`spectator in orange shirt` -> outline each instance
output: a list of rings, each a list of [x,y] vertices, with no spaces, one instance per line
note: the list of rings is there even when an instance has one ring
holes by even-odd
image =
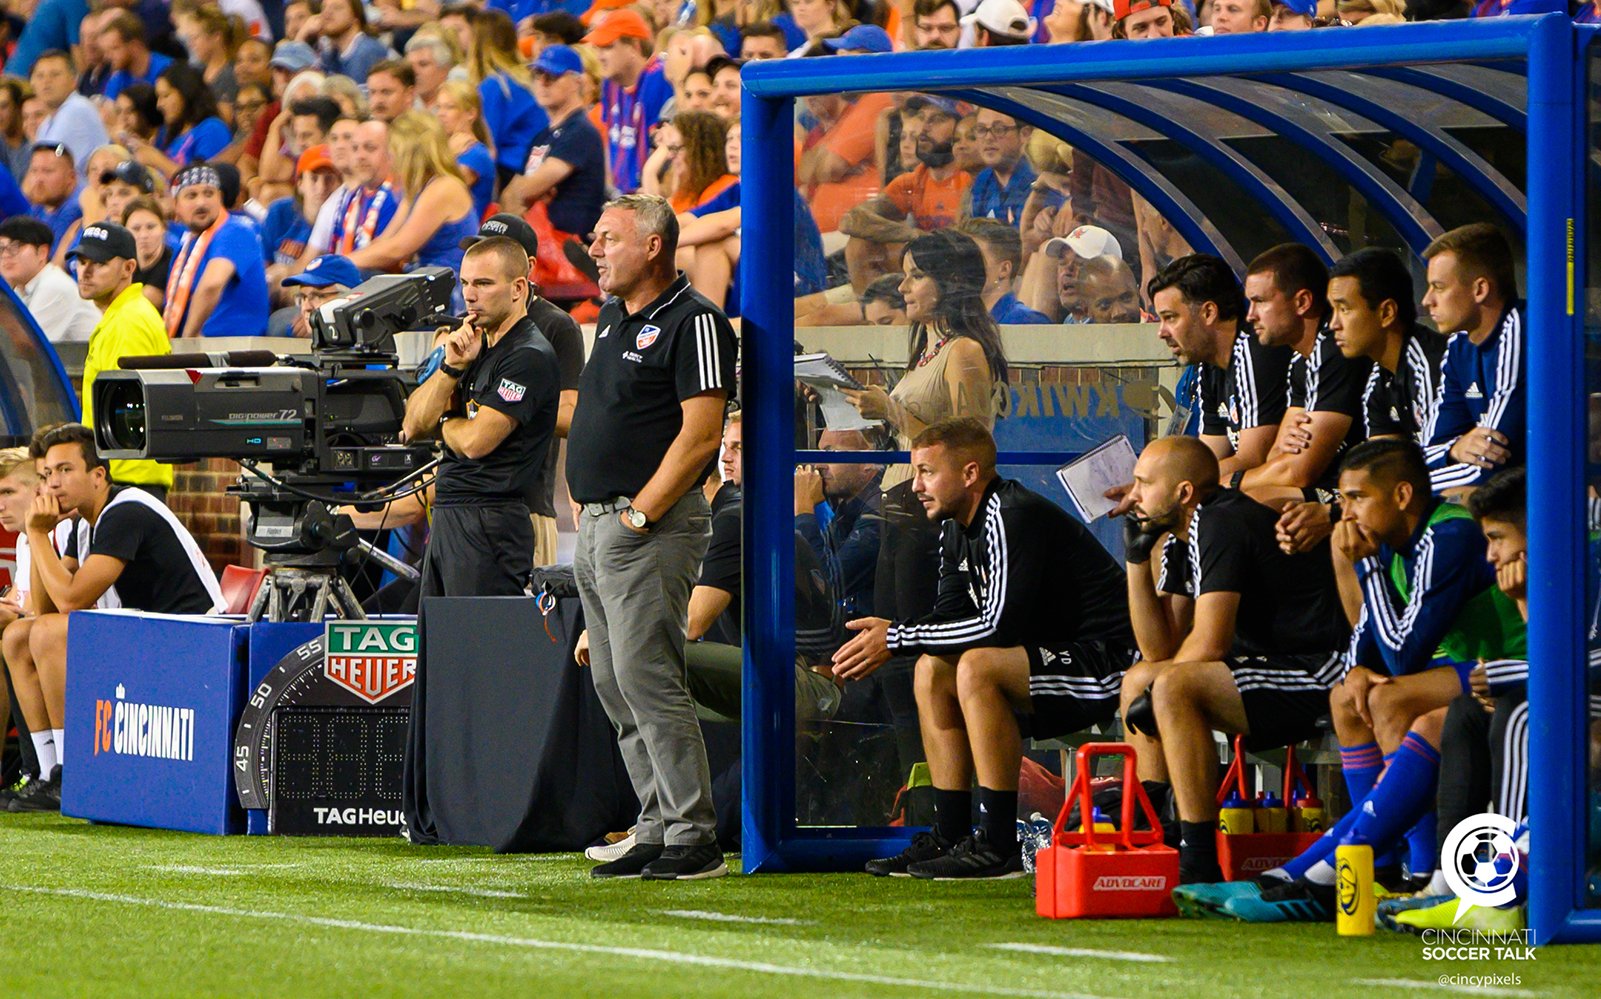
[[[916,143],[917,168],[893,179],[879,196],[848,211],[838,229],[851,238],[844,249],[852,286],[860,293],[875,278],[894,269],[905,243],[921,234],[952,226],[961,216],[961,209],[973,177],[956,166],[953,149],[956,126],[963,112],[959,104],[948,98],[918,94],[907,102],[907,109],[919,114],[921,126]]]

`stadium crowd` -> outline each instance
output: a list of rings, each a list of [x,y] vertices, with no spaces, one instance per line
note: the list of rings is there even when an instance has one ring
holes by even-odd
[[[1421,314],[1408,265],[1389,249],[1359,249],[1327,268],[1310,247],[1280,245],[1252,260],[1242,283],[1221,259],[1194,252],[1160,214],[1096,160],[1006,114],[932,94],[828,94],[800,101],[796,114],[795,311],[797,326],[909,326],[910,360],[894,385],[845,391],[869,429],[822,429],[823,450],[910,449],[912,464],[827,463],[795,473],[799,715],[883,720],[897,729],[902,761],[928,764],[934,827],[870,872],[941,879],[1021,876],[1017,784],[1024,742],[1120,721],[1180,827],[1184,910],[1264,921],[1333,919],[1332,847],[1353,829],[1376,847],[1380,879],[1398,893],[1380,912],[1396,925],[1430,925],[1450,911],[1436,849],[1457,818],[1494,806],[1520,820],[1526,787],[1523,331],[1513,247],[1488,224],[1454,229],[1430,245]],[[0,32],[0,273],[52,340],[90,342],[85,385],[122,355],[165,352],[178,337],[309,334],[308,314],[375,274],[462,267],[473,255],[526,263],[526,312],[552,344],[550,427],[522,456],[543,466],[527,561],[554,561],[553,450],[585,403],[576,323],[638,318],[603,212],[633,211],[687,285],[659,289],[737,316],[740,245],[740,69],[752,60],[1373,26],[1506,12],[1497,0],[1203,0],[672,0],[478,3],[10,0]],[[125,606],[206,613],[221,599],[189,532],[163,505],[171,466],[100,460],[81,426],[43,431],[28,452],[0,454],[0,523],[23,534],[16,591],[1,602],[10,685],[37,761],[37,777],[6,797],[13,811],[59,806],[67,614],[117,592]],[[1146,447],[1113,513],[1127,526],[1122,566],[1076,519],[996,470],[995,425],[1008,372],[1000,326],[1152,323],[1187,373],[1180,390],[1192,423]],[[1252,881],[1223,883],[1218,860],[1215,732],[1244,734],[1254,750],[1311,740],[1330,717],[1353,809],[1305,855]],[[722,473],[703,480],[712,542],[687,593],[690,693],[723,716],[739,708],[738,414],[722,431]],[[729,387],[709,332],[703,336],[700,392]],[[646,824],[601,859],[618,864],[661,832]],[[444,422],[446,445],[476,461],[476,443]],[[474,359],[443,343],[445,368]],[[432,492],[410,519],[434,517]],[[458,310],[492,292],[463,290]]]

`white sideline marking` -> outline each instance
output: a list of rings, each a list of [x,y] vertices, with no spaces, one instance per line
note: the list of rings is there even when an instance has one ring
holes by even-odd
[[[1122,961],[1152,963],[1171,963],[1175,958],[1162,955],[1138,952],[1063,947],[1025,943],[993,943],[983,945],[990,948],[1019,952],[1074,957],[1086,957]]]
[[[815,925],[810,921],[796,919],[741,916],[709,911],[695,910],[663,910],[664,915],[681,918],[712,921],[796,926]]]
[[[1505,988],[1493,986],[1474,986],[1442,984],[1437,981],[1402,979],[1352,979],[1353,984],[1386,987],[1436,990],[1464,994],[1503,997],[1514,997],[1514,999],[1534,999],[1542,994],[1531,990]]]
[[[248,871],[230,868],[217,868],[188,865],[149,865],[147,869],[161,872],[219,876],[242,876],[248,874]]]
[[[600,954],[651,961],[802,978],[856,982],[948,992],[1023,997],[1027,999],[1108,999],[1085,993],[1063,993],[897,977],[773,964],[664,950],[608,946],[382,924],[271,911],[241,909],[69,889],[0,884],[0,890],[59,896],[259,920],[281,920],[290,923],[406,936],[429,937],[575,953]]]
[[[383,886],[392,889],[428,892],[455,893],[490,898],[527,898],[525,894],[514,892],[465,887],[431,885],[400,883],[388,883]]]

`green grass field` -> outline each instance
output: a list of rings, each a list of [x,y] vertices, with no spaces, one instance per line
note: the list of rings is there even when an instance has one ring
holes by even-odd
[[[846,875],[735,876],[694,884],[593,881],[577,855],[497,857],[473,848],[411,848],[399,842],[347,839],[220,838],[102,826],[51,816],[0,815],[0,946],[11,958],[0,975],[2,996],[423,996],[435,999],[480,997],[859,996],[1309,997],[1447,994],[1595,997],[1601,947],[1543,948],[1533,962],[1444,963],[1424,961],[1419,940],[1390,934],[1342,941],[1328,925],[1263,927],[1201,921],[1048,921],[1034,916],[1031,881],[952,884]],[[1440,975],[1518,975],[1520,983],[1487,990],[1439,987]]]

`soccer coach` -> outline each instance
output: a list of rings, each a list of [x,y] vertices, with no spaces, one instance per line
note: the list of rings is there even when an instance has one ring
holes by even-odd
[[[607,204],[589,249],[608,299],[598,317],[596,339],[582,377],[568,441],[567,474],[571,496],[583,506],[574,568],[590,638],[590,665],[598,695],[618,732],[620,749],[640,805],[635,846],[621,858],[592,869],[593,876],[672,880],[720,877],[728,872],[716,840],[709,768],[696,712],[686,685],[685,646],[689,595],[708,544],[710,514],[705,496],[695,487],[718,450],[726,401],[734,386],[737,342],[727,318],[674,269],[679,227],[667,200],[637,193]]]
[[[444,363],[407,400],[403,437],[409,441],[437,435],[445,444],[437,473],[429,539],[421,568],[419,597],[521,596],[532,571],[535,543],[526,498],[544,463],[555,430],[559,397],[559,374],[554,350],[527,314],[528,262],[526,251],[514,240],[499,236],[476,243],[465,252],[459,272],[468,315],[464,324],[444,337]],[[402,781],[408,838],[416,844],[436,841],[427,792],[425,745],[425,661],[418,656]]]

